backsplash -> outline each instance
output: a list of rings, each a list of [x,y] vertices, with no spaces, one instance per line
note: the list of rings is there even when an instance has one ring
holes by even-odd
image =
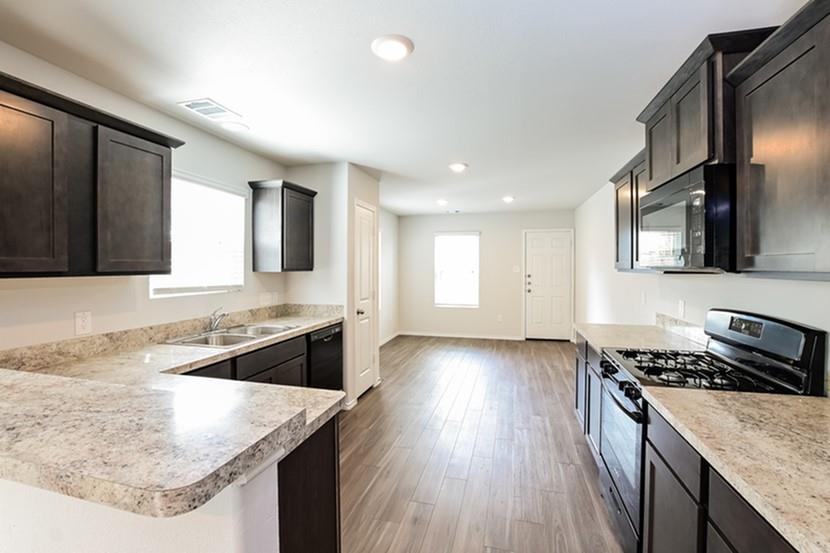
[[[684,337],[699,344],[706,345],[708,341],[708,337],[705,333],[703,328],[683,320],[658,312],[656,315],[655,325],[659,327]]]
[[[205,331],[209,323],[209,316],[186,320],[64,340],[4,350],[0,351],[0,368],[16,370],[34,370],[96,356],[137,349],[152,344],[162,343],[175,338],[196,334]],[[289,315],[310,316],[333,316],[342,315],[344,307],[337,305],[280,304],[273,306],[230,312],[223,322],[223,328]]]

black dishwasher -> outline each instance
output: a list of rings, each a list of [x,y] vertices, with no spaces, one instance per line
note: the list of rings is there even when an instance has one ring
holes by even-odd
[[[343,390],[342,324],[337,324],[308,334],[308,372],[307,383],[308,387],[337,390]]]

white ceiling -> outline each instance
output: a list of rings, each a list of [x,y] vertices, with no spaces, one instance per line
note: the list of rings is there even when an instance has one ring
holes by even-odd
[[[442,212],[435,200],[446,197],[450,207],[469,212],[576,207],[643,146],[643,130],[634,118],[707,33],[779,24],[802,6],[802,0],[593,0],[233,0],[0,0],[0,39],[140,101],[205,128],[243,146],[286,163],[347,160],[382,172],[381,200],[385,207],[402,214]],[[242,114],[253,130],[235,136],[181,110],[176,102],[208,96]],[[373,57],[368,46],[375,37],[389,33],[407,34],[415,43],[414,55],[393,65]],[[461,176],[448,172],[448,162],[466,160],[471,168]],[[517,198],[509,207],[500,201],[507,193]]]

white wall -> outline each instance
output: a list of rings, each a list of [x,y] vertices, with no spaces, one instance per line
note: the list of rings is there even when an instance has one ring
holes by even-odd
[[[773,279],[732,274],[724,275],[664,275],[623,273],[614,271],[614,191],[610,182],[580,206],[575,212],[576,245],[576,322],[653,324],[656,312],[664,313],[703,326],[706,311],[713,307],[734,308],[767,314],[808,324],[830,331],[830,282]],[[677,305],[681,299],[685,302],[685,316],[680,316]],[[643,292],[646,296],[646,303],[642,303]]]
[[[348,212],[346,208],[348,199],[348,165],[344,163],[328,163],[287,168],[286,179],[297,184],[316,190],[318,194],[315,198],[315,236],[314,240],[315,256],[315,266],[312,272],[287,273],[286,278],[286,299],[291,303],[346,305],[347,269],[347,248],[348,236],[345,230],[348,224]]]
[[[398,256],[399,216],[381,208],[380,213],[380,273],[379,277],[380,287],[380,344],[382,345],[397,335],[399,330],[399,285]]]
[[[573,227],[573,213],[569,211],[534,211],[507,213],[412,216],[401,217],[399,231],[400,330],[402,334],[408,333],[522,339],[522,308],[524,299],[522,266],[523,260],[523,229],[568,229]],[[433,301],[434,233],[444,231],[480,231],[480,307],[476,309],[434,307]]]
[[[228,311],[259,306],[261,300],[268,303],[281,302],[284,284],[282,275],[252,274],[249,260],[244,291],[234,293],[149,300],[147,277],[118,277],[15,279],[0,280],[0,349],[45,342],[74,336],[74,311],[93,311],[93,331],[97,333],[206,315],[214,308],[222,306]],[[25,80],[186,141],[173,155],[173,170],[184,170],[247,192],[247,180],[278,178],[284,174],[283,166],[253,154],[168,116],[65,71],[0,41],[0,70]],[[250,261],[250,236],[248,236],[247,254]]]

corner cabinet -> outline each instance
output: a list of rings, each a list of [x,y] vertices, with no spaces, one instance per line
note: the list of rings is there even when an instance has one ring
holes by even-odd
[[[825,279],[830,273],[830,124],[830,20],[830,3],[814,2],[808,4],[761,48],[728,76],[736,84],[737,106],[737,263],[739,271],[799,274],[822,273]]]
[[[645,151],[641,151],[610,179],[614,184],[615,190],[615,268],[624,272],[638,268],[637,260],[639,199],[643,192],[642,188],[645,171]]]
[[[106,274],[143,274],[168,273],[171,267],[170,214],[171,149],[184,143],[7,75],[0,72],[0,277],[92,276]]]
[[[726,74],[773,32],[774,28],[752,30],[709,35],[690,56],[637,118],[645,127],[645,157],[646,169],[645,187],[648,192],[703,163],[734,163],[734,90],[725,79]]]
[[[248,182],[253,191],[253,271],[260,272],[313,271],[314,266],[314,198],[318,192],[284,180],[268,180]]]

